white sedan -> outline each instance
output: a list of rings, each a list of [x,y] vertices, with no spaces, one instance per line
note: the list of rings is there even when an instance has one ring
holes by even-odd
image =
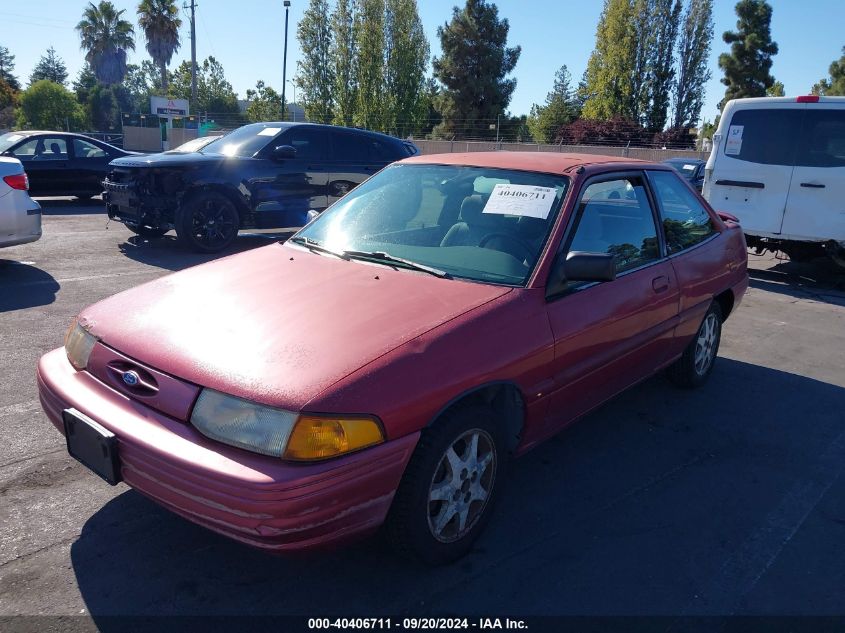
[[[20,161],[14,158],[6,157],[0,157],[0,247],[13,246],[38,240],[42,236],[41,221],[41,206],[29,196],[28,189],[29,185],[27,176]]]

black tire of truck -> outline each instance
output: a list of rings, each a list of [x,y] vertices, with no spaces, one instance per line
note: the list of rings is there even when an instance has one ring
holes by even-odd
[[[175,226],[178,239],[184,245],[194,251],[202,253],[214,253],[222,251],[231,245],[237,237],[240,220],[235,204],[225,196],[216,192],[202,192],[185,200],[176,214]]]

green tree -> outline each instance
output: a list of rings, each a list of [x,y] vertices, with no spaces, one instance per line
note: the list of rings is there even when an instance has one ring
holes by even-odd
[[[434,75],[444,86],[438,105],[444,120],[435,128],[435,134],[442,136],[489,137],[496,132],[490,129],[490,123],[495,124],[498,115],[504,115],[516,85],[516,78],[506,78],[517,64],[521,51],[521,46],[507,47],[509,24],[507,19],[499,19],[497,6],[484,0],[466,0],[465,8],[454,7],[451,21],[438,28],[442,54],[433,60]]]
[[[63,85],[65,84],[68,76],[66,66],[63,61],[56,53],[55,49],[51,46],[36,65],[30,77],[30,85],[38,81],[45,79]]]
[[[191,104],[192,111],[196,113],[203,112],[218,114],[240,114],[237,96],[230,83],[226,79],[223,67],[212,55],[197,65],[197,102]],[[169,86],[170,95],[177,98],[190,99],[191,91],[191,62],[183,61],[172,74]]]
[[[9,129],[15,125],[15,110],[18,100],[18,95],[17,91],[13,90],[6,81],[0,78],[0,129]]]
[[[527,120],[527,127],[532,138],[539,143],[548,143],[554,140],[560,127],[573,121],[579,115],[574,99],[574,94],[571,84],[571,76],[565,64],[555,74],[553,90],[547,94],[545,105],[534,104]]]
[[[249,102],[246,112],[247,119],[251,122],[278,121],[283,119],[283,105],[281,97],[272,87],[266,85],[263,81],[259,79],[254,90],[250,89],[246,91],[246,97]]]
[[[785,96],[785,88],[783,83],[779,81],[775,81],[766,91],[766,96],[773,97],[781,97]]]
[[[385,96],[384,92],[385,50],[384,24],[385,20],[385,0],[359,0],[359,8],[358,19],[354,25],[357,54],[355,60],[355,75],[357,83],[357,97],[353,120],[355,125],[370,129],[385,130]]]
[[[595,47],[588,61],[585,86],[583,93],[585,100],[582,114],[585,118],[605,120],[617,117],[633,118],[632,103],[638,100],[639,96],[632,82],[637,62],[635,53],[637,46],[637,29],[630,28],[634,21],[634,8],[632,0],[606,0],[597,26]]]
[[[85,127],[85,113],[83,108],[77,101],[75,95],[60,84],[47,80],[39,80],[20,93],[17,115],[17,125],[22,128],[69,130],[78,130]]]
[[[842,49],[843,56],[838,60],[832,62],[829,68],[829,78],[822,79],[819,83],[815,84],[812,89],[812,94],[831,96],[845,96],[845,45]]]
[[[642,122],[648,130],[661,131],[666,125],[672,92],[675,81],[674,53],[682,7],[681,0],[652,0],[650,15],[652,35],[649,41],[648,56],[648,74],[645,103],[643,111]]]
[[[775,81],[770,72],[773,57],[778,51],[778,45],[771,40],[770,26],[772,13],[772,7],[764,0],[740,0],[735,7],[738,18],[736,31],[728,31],[723,34],[723,40],[731,46],[731,52],[719,55],[719,67],[725,72],[721,82],[728,87],[721,105],[732,99],[751,97],[763,97]]]
[[[15,56],[11,54],[8,48],[0,45],[0,80],[3,80],[13,91],[20,91],[20,84],[17,78],[14,74],[15,62]]]
[[[705,98],[705,87],[712,75],[708,67],[708,62],[713,34],[713,0],[688,0],[681,21],[677,51],[677,78],[673,86],[673,111],[672,128],[694,127],[699,119]]]
[[[301,50],[301,59],[298,63],[298,70],[296,84],[301,92],[300,102],[309,120],[321,123],[331,123],[333,116],[333,90],[335,82],[334,69],[332,62],[332,31],[328,0],[311,0],[297,28],[297,35]]]
[[[72,88],[76,96],[79,103],[83,104],[87,102],[90,92],[97,84],[97,79],[90,65],[86,62],[80,70],[76,78],[72,83]]]
[[[426,80],[426,71],[430,49],[418,11],[416,0],[387,0],[386,8],[387,54],[385,83],[386,107],[387,114],[386,129],[404,138],[420,129],[427,114],[427,104],[425,100]]]
[[[355,74],[355,60],[357,56],[357,46],[354,34],[354,25],[357,20],[357,5],[356,0],[337,0],[337,4],[331,19],[331,27],[334,34],[331,50],[332,65],[334,70],[334,122],[340,125],[351,126],[357,101],[357,84]]]
[[[141,0],[137,7],[139,25],[143,31],[146,41],[146,49],[159,69],[162,90],[166,93],[168,82],[167,68],[180,45],[179,29],[182,23],[179,14],[179,8],[175,0]]]
[[[128,111],[135,112],[150,112],[150,96],[167,94],[162,87],[160,70],[153,61],[146,59],[139,65],[131,64],[127,65],[127,73],[122,85],[125,90],[128,107]]]
[[[101,83],[109,85],[121,82],[126,74],[127,50],[135,50],[134,29],[129,22],[121,18],[125,10],[118,11],[109,0],[102,0],[97,6],[90,2],[76,28],[81,40],[81,49],[85,51],[85,59],[91,66],[97,78]]]

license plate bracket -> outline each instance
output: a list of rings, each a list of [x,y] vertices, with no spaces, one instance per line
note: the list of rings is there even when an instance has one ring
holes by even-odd
[[[63,413],[63,419],[67,449],[69,454],[111,485],[115,485],[121,481],[120,466],[117,439],[113,433],[87,416],[74,409],[65,409]]]

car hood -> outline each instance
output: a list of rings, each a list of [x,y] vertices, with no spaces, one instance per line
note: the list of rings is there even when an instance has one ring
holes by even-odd
[[[272,406],[300,410],[309,400],[349,374],[421,334],[508,292],[509,288],[434,277],[428,274],[319,255],[290,246],[275,244],[166,276],[93,305],[80,315],[80,322],[104,343],[142,363],[188,381]]]
[[[121,157],[110,162],[111,167],[129,167],[133,168],[144,167],[176,167],[196,165],[221,162],[225,160],[232,160],[232,158],[217,154],[205,154],[194,152],[196,153],[177,153],[173,154],[161,153]]]

